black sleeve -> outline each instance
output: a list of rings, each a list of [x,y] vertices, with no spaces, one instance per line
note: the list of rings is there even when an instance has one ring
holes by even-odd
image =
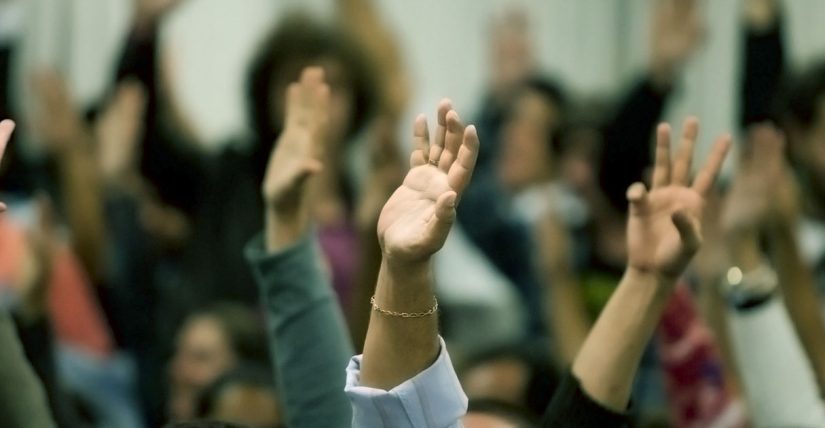
[[[655,87],[648,77],[638,82],[620,104],[617,114],[613,118],[603,129],[603,149],[599,171],[599,179],[600,185],[612,206],[621,212],[626,212],[627,204],[625,195],[628,187],[635,182],[643,180],[644,171],[652,164],[652,134],[662,115],[669,90],[660,90]]]
[[[543,418],[541,426],[557,428],[562,427],[595,428],[625,427],[628,421],[627,415],[615,412],[602,406],[596,402],[584,392],[577,378],[568,370],[562,380]]]
[[[742,76],[740,124],[744,129],[751,124],[768,120],[772,118],[773,103],[785,65],[781,19],[777,19],[776,25],[765,31],[757,31],[746,28]]]

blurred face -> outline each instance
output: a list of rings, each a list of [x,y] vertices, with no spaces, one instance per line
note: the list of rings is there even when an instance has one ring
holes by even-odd
[[[484,413],[472,412],[465,415],[462,420],[465,428],[518,428],[516,425],[500,417]]]
[[[462,379],[462,385],[468,397],[472,399],[493,399],[517,405],[524,405],[524,397],[529,375],[526,366],[517,360],[508,358],[496,360],[479,365],[466,372]]]
[[[548,139],[554,129],[558,126],[559,115],[558,106],[533,91],[527,91],[518,97],[514,104],[514,109],[508,121],[505,125],[502,137],[502,151],[499,160],[498,168],[501,181],[505,187],[513,191],[517,191],[552,177],[552,166],[553,154]]]
[[[340,152],[345,142],[345,138],[353,119],[355,97],[353,92],[351,79],[347,75],[345,67],[340,61],[332,58],[321,58],[307,65],[320,65],[324,70],[326,80],[330,88],[330,106],[328,128],[329,144],[327,148],[330,155],[335,155]],[[285,99],[286,89],[293,79],[299,79],[301,68],[292,73],[285,73],[284,79],[273,82],[271,104],[274,108],[272,110],[274,114],[273,123],[278,124],[283,123],[285,112]]]
[[[277,399],[274,393],[269,389],[253,385],[234,385],[228,387],[220,394],[213,412],[209,416],[210,418],[256,428],[273,428],[279,426],[282,420]]]
[[[228,338],[216,319],[206,316],[198,316],[187,321],[181,330],[177,342],[177,347],[170,366],[170,401],[169,406],[170,416],[175,420],[194,418],[194,408],[199,393],[219,376],[235,364],[235,357]]]

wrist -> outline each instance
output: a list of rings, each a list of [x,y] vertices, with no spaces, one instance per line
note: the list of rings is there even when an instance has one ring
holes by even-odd
[[[644,284],[664,290],[668,291],[671,290],[678,280],[680,275],[674,275],[667,273],[646,269],[642,269],[632,266],[628,266],[623,276],[624,280],[634,283]]]
[[[379,307],[396,312],[425,312],[433,306],[434,296],[431,264],[429,260],[421,262],[392,261],[384,258],[381,265],[378,284],[375,293],[375,302]]]
[[[295,213],[285,214],[278,214],[275,210],[267,209],[265,213],[265,243],[267,251],[272,252],[280,250],[293,244],[299,240],[306,232],[308,228],[309,221],[307,217]]]
[[[742,231],[728,235],[726,241],[731,263],[746,271],[754,269],[761,265],[763,259],[759,244],[759,233],[753,230]]]

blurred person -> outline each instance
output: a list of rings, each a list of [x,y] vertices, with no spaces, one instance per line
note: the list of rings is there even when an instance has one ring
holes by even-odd
[[[465,428],[530,428],[538,426],[538,419],[530,412],[510,403],[493,400],[471,400],[469,401],[467,413],[462,420]]]
[[[197,410],[197,401],[200,393],[210,384],[222,375],[238,365],[241,361],[264,362],[268,359],[265,344],[265,338],[260,322],[251,310],[241,305],[230,303],[215,303],[209,307],[191,314],[178,331],[175,351],[169,363],[168,372],[170,386],[168,406],[169,415],[172,420],[186,420],[195,417]]]
[[[416,121],[417,149],[411,158],[412,170],[385,206],[379,224],[379,237],[385,256],[373,303],[373,311],[363,356],[356,356],[350,364],[347,391],[353,403],[354,424],[406,426],[427,423],[442,426],[458,426],[460,418],[466,410],[466,398],[458,384],[443,343],[437,336],[437,302],[434,298],[428,272],[428,255],[437,251],[449,232],[458,194],[468,184],[478,142],[471,126],[465,132],[457,115],[443,104],[439,108],[439,116],[446,116],[447,129],[438,129],[433,144],[429,144],[426,122],[420,116]],[[672,163],[669,154],[669,129],[664,126],[659,134],[656,167],[651,194],[639,183],[627,191],[633,208],[628,227],[630,254],[628,273],[574,362],[573,371],[581,383],[568,375],[548,411],[547,422],[566,425],[619,426],[622,421],[621,411],[627,404],[632,379],[646,342],[664,308],[665,296],[698,247],[702,196],[710,190],[730,144],[729,137],[720,137],[707,164],[690,188],[686,187],[692,154],[692,140],[686,139],[676,161]],[[401,397],[407,395],[426,398],[425,402],[405,402]],[[590,399],[578,388],[582,388],[595,398]],[[424,192],[427,198],[423,204],[419,192]],[[627,311],[635,305],[641,305],[638,311]],[[615,328],[623,329],[623,334],[616,334]],[[430,218],[422,221],[416,214]]]
[[[534,417],[539,417],[547,407],[558,384],[558,373],[544,347],[523,345],[519,346],[502,346],[471,356],[458,372],[462,387],[470,400],[470,413],[474,399],[482,401],[490,400],[523,409],[521,413],[530,414]]]
[[[4,300],[0,310],[0,379],[0,413],[4,425],[17,427],[32,426],[52,427],[56,426],[47,400],[47,396],[42,383],[27,360],[20,342],[15,332],[14,325],[8,311],[10,305]],[[0,123],[0,160],[15,126],[12,121],[5,120]],[[5,211],[6,205],[0,203],[0,211]]]
[[[720,220],[721,252],[717,267],[717,281],[707,287],[719,286],[723,307],[730,325],[730,338],[755,426],[818,426],[825,422],[825,405],[820,396],[812,361],[808,360],[790,318],[803,316],[810,317],[807,322],[822,323],[816,303],[800,306],[794,302],[800,292],[807,294],[815,289],[813,278],[803,262],[798,244],[793,236],[800,211],[799,193],[793,176],[784,156],[784,138],[773,125],[761,124],[750,128],[731,187],[726,196]],[[787,289],[788,309],[783,307],[780,293]],[[760,242],[768,243],[768,252],[764,251]],[[789,316],[788,310],[798,310],[797,315]]]
[[[272,371],[268,366],[246,363],[242,363],[237,367],[221,376],[204,390],[199,399],[198,412],[197,417],[242,424],[254,428],[276,428],[282,426],[282,415],[272,376]]]
[[[265,225],[262,233],[251,240],[246,248],[245,255],[256,279],[267,314],[267,331],[275,377],[282,400],[285,424],[290,427],[351,426],[352,412],[343,391],[345,377],[341,369],[354,351],[341,308],[335,296],[330,275],[323,268],[323,258],[312,223],[316,195],[311,190],[311,183],[324,164],[319,160],[329,113],[329,90],[321,67],[308,67],[303,70],[299,80],[290,85],[286,95],[284,128],[273,150],[261,188],[265,206]]]

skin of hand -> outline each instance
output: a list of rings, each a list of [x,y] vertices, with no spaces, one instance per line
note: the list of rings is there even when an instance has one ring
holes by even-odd
[[[675,75],[678,71],[696,50],[702,40],[704,32],[704,23],[696,0],[655,0],[651,26],[651,69],[654,83],[665,87],[670,85]]]
[[[303,70],[299,81],[291,84],[288,88],[286,98],[286,116],[284,130],[278,138],[270,158],[262,187],[262,192],[266,207],[266,246],[269,251],[274,251],[296,241],[309,225],[309,193],[308,180],[322,170],[323,166],[321,162],[329,114],[329,104],[330,90],[324,79],[324,71],[319,67],[309,67]]]
[[[142,120],[146,102],[145,94],[140,83],[133,81],[126,81],[118,86],[114,97],[96,123],[94,129],[98,147],[98,163],[101,175],[108,186],[140,175],[137,169],[137,148],[142,130]]]
[[[449,100],[443,100],[438,107],[438,121],[434,139],[430,139],[427,123],[423,115],[416,118],[414,126],[415,149],[410,158],[410,169],[400,186],[385,204],[378,221],[377,232],[383,256],[375,293],[375,304],[382,309],[398,312],[424,312],[433,307],[434,301],[430,259],[444,244],[455,218],[457,202],[470,181],[478,155],[479,141],[475,126],[464,126]],[[361,385],[388,390],[415,376],[433,363],[439,353],[437,314],[407,319],[372,311],[371,317],[365,342],[361,375]]]
[[[33,124],[36,132],[50,153],[55,156],[64,156],[68,150],[79,148],[71,143],[81,140],[87,141],[89,131],[80,114],[73,104],[68,89],[64,80],[56,71],[47,69],[40,71],[33,75],[31,82],[32,90],[38,102],[37,106],[38,110]]]
[[[134,17],[135,26],[139,29],[149,29],[155,26],[159,21],[176,7],[183,3],[186,0],[135,0],[134,7],[135,14]]]
[[[670,159],[670,127],[664,123],[657,128],[656,158],[650,192],[639,182],[629,188],[627,194],[630,206],[627,230],[628,250],[628,265],[625,275],[596,322],[572,366],[573,373],[580,379],[583,389],[596,401],[616,411],[624,411],[628,401],[632,384],[642,353],[660,318],[674,285],[699,247],[702,239],[700,226],[706,197],[711,189],[730,147],[730,135],[723,135],[718,138],[704,167],[691,183],[690,176],[693,152],[698,132],[698,122],[694,117],[684,121],[681,146],[675,160]]]
[[[776,23],[779,16],[780,6],[778,0],[745,0],[743,3],[743,14],[746,24],[751,31],[764,31],[773,27]]]
[[[447,99],[443,100],[438,107],[438,123],[435,139],[430,143],[426,120],[422,115],[415,120],[414,131],[416,148],[411,157],[411,167],[402,184],[392,195],[383,208],[378,221],[378,238],[386,260],[390,263],[403,265],[425,263],[443,246],[455,217],[455,209],[459,196],[469,184],[478,154],[478,137],[474,126],[465,127]]]
[[[706,197],[713,185],[730,146],[730,135],[723,135],[718,138],[706,165],[698,174],[690,186],[690,179],[693,151],[698,132],[698,122],[694,117],[684,121],[681,146],[675,160],[670,161],[670,127],[665,124],[658,126],[657,133],[656,165],[653,172],[651,192],[647,191],[642,183],[631,185],[627,193],[630,209],[627,232],[628,246],[628,268],[639,272],[654,273],[666,279],[675,281],[685,269],[701,243],[701,221]]]

